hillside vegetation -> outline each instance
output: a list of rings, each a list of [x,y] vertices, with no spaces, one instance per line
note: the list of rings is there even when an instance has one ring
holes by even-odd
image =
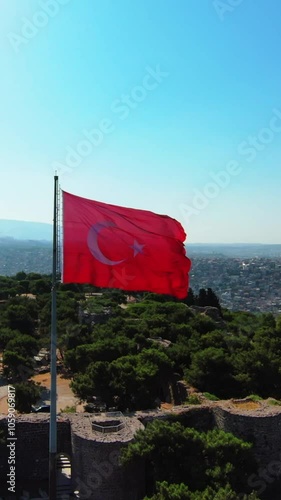
[[[156,408],[171,396],[171,389],[180,380],[184,380],[187,387],[205,393],[209,399],[240,397],[256,394],[256,398],[274,398],[277,405],[281,397],[281,318],[268,314],[253,314],[242,312],[230,312],[221,308],[218,299],[211,289],[202,290],[195,296],[191,290],[186,300],[180,301],[172,297],[143,293],[133,293],[129,296],[118,290],[99,290],[91,286],[66,285],[58,284],[58,345],[66,374],[72,378],[73,391],[84,402],[98,401],[110,408],[123,411],[130,411]],[[186,428],[179,423],[157,422],[138,434],[135,444],[130,445],[123,458],[125,465],[139,455],[148,462],[150,471],[147,492],[152,500],[171,499],[211,499],[238,498],[238,493],[245,492],[240,498],[258,498],[254,492],[250,497],[247,479],[255,467],[251,452],[251,445],[220,431],[204,433]],[[51,312],[51,278],[47,275],[21,272],[13,277],[0,277],[0,348],[3,354],[3,373],[17,388],[17,408],[21,411],[30,411],[31,405],[38,397],[38,387],[29,380],[39,366],[34,358],[41,348],[49,349]],[[186,402],[198,402],[190,395]]]

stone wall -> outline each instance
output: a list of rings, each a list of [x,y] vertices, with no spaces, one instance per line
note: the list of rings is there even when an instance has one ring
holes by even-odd
[[[270,408],[267,409],[261,406],[259,411],[244,411],[239,412],[229,405],[223,406],[217,405],[212,408],[215,425],[218,428],[231,433],[245,440],[253,443],[253,452],[260,466],[265,467],[274,460],[280,460],[281,444],[281,414],[280,409]]]
[[[180,422],[183,426],[188,427],[192,427],[200,431],[207,431],[214,428],[215,422],[213,413],[212,409],[209,405],[201,404],[203,405],[184,407],[178,407],[177,411],[166,412],[160,411],[142,411],[136,412],[136,415],[141,422],[146,426],[150,422],[156,419],[162,419],[171,421],[176,420]]]
[[[73,457],[73,478],[75,483],[80,491],[81,498],[93,498],[96,500],[138,500],[142,499],[144,495],[145,477],[145,468],[144,463],[140,461],[125,469],[120,466],[120,455],[122,448],[134,439],[135,432],[140,429],[144,428],[138,419],[133,417],[120,417],[125,426],[117,432],[103,434],[92,430],[91,424],[95,416],[89,415],[72,416],[71,421],[71,437]]]
[[[236,406],[232,400],[215,402],[206,401],[202,404],[197,406],[179,407],[175,411],[169,412],[157,411],[137,412],[138,417],[144,425],[157,418],[160,419],[178,420],[185,426],[194,428],[200,431],[206,431],[216,428],[229,432],[240,438],[253,443],[253,452],[260,467],[267,467],[269,463],[275,460],[281,461],[281,408],[277,406],[269,406],[266,402],[256,403],[256,409],[251,410],[247,409],[246,400],[241,400],[239,406]]]
[[[21,464],[17,468],[17,480],[21,481],[27,477],[33,480],[41,480],[48,479],[49,457],[49,418],[42,414],[41,415],[29,414],[31,415],[17,416],[16,421],[15,435],[16,439],[16,464]],[[71,450],[70,427],[69,420],[59,417],[58,422],[57,445],[58,453],[66,453],[71,459]],[[8,449],[6,444],[1,447],[0,460],[0,464],[1,478],[6,477],[7,469]],[[6,441],[7,435],[7,419],[3,416],[0,420],[0,429],[4,429],[4,438]]]
[[[134,439],[135,433],[156,418],[173,420],[177,418],[183,425],[206,431],[215,427],[254,443],[253,450],[260,467],[266,467],[274,460],[280,460],[281,442],[281,409],[261,403],[257,404],[257,408],[249,410],[243,403],[236,405],[231,401],[226,402],[206,402],[199,406],[176,407],[171,412],[158,410],[139,412],[122,418],[123,427],[112,433],[101,433],[92,428],[92,422],[95,416],[91,414],[76,414],[62,415],[58,417],[58,452],[70,456],[74,489],[80,490],[80,499],[111,500],[140,500],[144,497],[145,474],[145,464],[140,461],[125,469],[121,467],[119,459],[122,448]],[[21,481],[27,478],[33,481],[48,480],[49,438],[49,415],[31,414],[16,417],[16,453],[17,471],[17,479]],[[6,444],[0,446],[0,478],[6,482],[7,464],[7,449]],[[4,429],[5,436],[7,436],[7,418],[3,415],[0,419],[0,429]]]

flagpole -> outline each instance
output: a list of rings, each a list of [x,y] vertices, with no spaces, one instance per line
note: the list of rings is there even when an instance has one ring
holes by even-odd
[[[50,416],[49,439],[49,500],[56,500],[56,465],[57,443],[57,429],[56,412],[57,382],[56,364],[57,360],[56,354],[57,346],[57,313],[56,309],[57,295],[57,225],[57,208],[58,186],[58,176],[54,175],[54,207],[53,230],[53,250],[52,273],[52,291],[51,328],[51,345],[50,349],[51,355],[51,375]]]

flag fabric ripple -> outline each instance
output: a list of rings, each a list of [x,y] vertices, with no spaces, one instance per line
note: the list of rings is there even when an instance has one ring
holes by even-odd
[[[184,230],[180,223],[169,216],[156,214],[149,211],[117,206],[83,198],[63,191],[63,283],[86,283],[105,288],[117,288],[129,291],[148,291],[161,294],[167,294],[182,298],[187,297],[188,287],[188,273],[192,264],[186,255],[184,244],[186,237]]]

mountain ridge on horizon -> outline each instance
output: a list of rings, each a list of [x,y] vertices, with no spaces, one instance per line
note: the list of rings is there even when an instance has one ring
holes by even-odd
[[[27,272],[35,272],[43,274],[50,274],[52,270],[52,238],[53,228],[52,224],[21,221],[0,220],[0,276],[12,276],[21,271]],[[234,244],[224,243],[220,244],[216,243],[187,243],[186,248],[187,256],[194,262],[198,259],[203,259],[203,262],[209,259],[227,259],[229,258],[240,259],[266,258],[281,259],[281,244]]]
[[[15,240],[21,240],[52,241],[52,232],[53,228],[52,224],[40,222],[24,221],[20,220],[0,219],[0,238],[11,238]]]
[[[9,219],[0,219],[0,238],[11,238],[15,240],[52,241],[53,233],[53,225],[49,223]],[[265,243],[255,242],[251,243],[237,242],[228,243],[224,242],[194,242],[192,243],[187,241],[185,246],[190,247],[242,247],[275,247],[281,246],[281,243]]]

